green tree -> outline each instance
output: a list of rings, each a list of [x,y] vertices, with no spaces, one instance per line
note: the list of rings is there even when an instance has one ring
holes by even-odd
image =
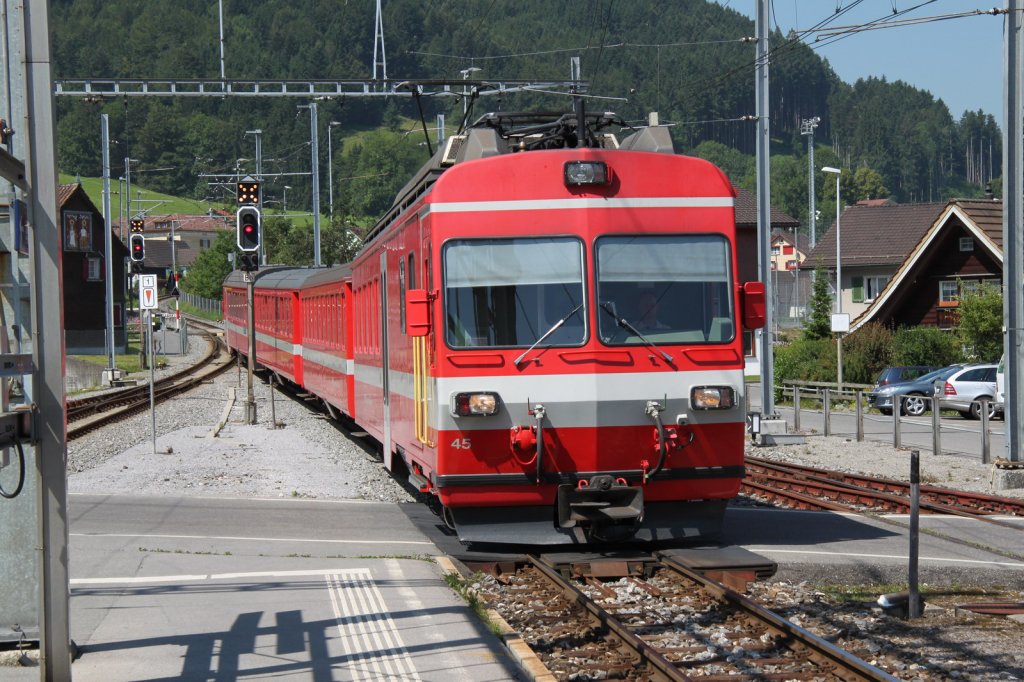
[[[1003,350],[1003,298],[1000,288],[986,282],[975,288],[965,290],[962,281],[958,282],[961,292],[958,310],[959,314],[959,322],[956,332],[957,338],[963,347],[965,356],[970,360],[985,361],[997,361]]]
[[[803,338],[809,340],[828,339],[831,334],[831,320],[832,298],[829,292],[829,283],[826,271],[820,266],[815,269],[815,274],[810,303],[810,315],[803,329]]]
[[[888,328],[878,323],[868,323],[849,335],[844,340],[844,380],[854,383],[871,383],[881,370],[890,364],[893,345],[893,332]]]
[[[856,169],[853,175],[853,186],[852,190],[854,195],[849,203],[857,200],[866,199],[879,199],[889,197],[889,191],[884,184],[882,176],[876,171],[864,165]]]

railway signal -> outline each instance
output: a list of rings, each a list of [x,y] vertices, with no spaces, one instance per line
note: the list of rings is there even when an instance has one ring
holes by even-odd
[[[253,206],[244,206],[239,208],[236,214],[237,242],[238,248],[244,252],[255,252],[259,250],[261,234],[261,213],[259,209]]]
[[[130,219],[130,233],[144,233],[144,219],[139,217]]]
[[[237,182],[236,186],[237,190],[237,200],[240,205],[259,205],[260,201],[260,182],[252,180],[250,177]]]
[[[134,232],[130,234],[130,255],[132,262],[141,264],[145,257],[145,250],[144,235],[140,232]]]

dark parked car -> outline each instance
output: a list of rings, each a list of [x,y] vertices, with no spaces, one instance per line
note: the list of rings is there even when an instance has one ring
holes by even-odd
[[[923,375],[940,368],[933,366],[896,366],[883,369],[877,378],[875,388],[894,383],[899,383],[914,380]]]
[[[934,384],[937,379],[943,381],[964,367],[958,364],[936,370],[923,374],[912,380],[876,386],[868,395],[868,404],[886,415],[892,414],[894,403],[897,397],[902,397],[902,409],[901,413],[913,416],[919,416],[930,409],[930,398],[934,392]]]
[[[944,389],[944,394],[940,400],[940,408],[958,410],[964,418],[980,419],[981,400],[986,399],[989,405],[988,409],[990,418],[997,414],[998,408],[995,402],[997,383],[996,379],[997,365],[991,364],[965,366],[947,378]]]

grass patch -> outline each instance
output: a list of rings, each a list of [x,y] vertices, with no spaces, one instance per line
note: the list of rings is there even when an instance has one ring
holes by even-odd
[[[447,585],[463,599],[480,620],[486,624],[488,628],[495,636],[500,637],[502,632],[500,627],[490,619],[486,603],[479,598],[476,592],[472,587],[472,583],[478,581],[483,575],[476,573],[467,579],[456,573],[444,573],[444,579]]]
[[[130,375],[149,371],[141,366],[138,346],[129,342],[128,353],[123,354],[115,353],[114,359],[115,367]],[[106,368],[108,364],[108,355],[75,355],[74,358]],[[161,354],[154,357],[155,366],[159,368],[167,365],[167,358]]]
[[[200,309],[183,301],[179,301],[179,308],[182,313],[198,317],[215,322],[219,322],[223,319],[220,311],[214,312]]]

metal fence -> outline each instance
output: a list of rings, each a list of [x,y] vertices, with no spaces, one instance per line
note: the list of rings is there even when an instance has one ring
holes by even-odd
[[[221,311],[221,299],[211,299],[184,292],[180,292],[180,301],[188,304],[204,312],[219,314]]]
[[[782,398],[792,400],[793,412],[792,427],[798,433],[803,431],[805,412],[817,423],[821,419],[823,435],[853,435],[857,441],[865,440],[865,415],[869,409],[865,394],[872,386],[856,384],[839,384],[824,382],[787,382],[779,387]],[[894,396],[895,400],[891,416],[882,417],[889,425],[884,434],[877,431],[869,435],[871,440],[887,440],[891,436],[892,445],[897,448],[903,447],[903,430],[906,425],[904,410],[904,400],[912,398],[925,401],[925,409],[931,411],[931,444],[933,453],[940,454],[944,452],[942,443],[944,427],[941,417],[941,407],[936,409],[939,398],[934,396]],[[1001,433],[990,428],[990,400],[981,399],[979,414],[981,420],[978,446],[983,464],[992,462],[991,445],[992,435]],[[846,433],[842,434],[835,427],[834,419],[841,414],[846,422]],[[808,409],[803,405],[807,401],[821,404],[820,410]],[[959,428],[946,425],[946,436],[952,431],[964,432]],[[854,418],[853,433],[848,432],[851,413]],[[914,426],[921,427],[920,422],[913,422]]]

